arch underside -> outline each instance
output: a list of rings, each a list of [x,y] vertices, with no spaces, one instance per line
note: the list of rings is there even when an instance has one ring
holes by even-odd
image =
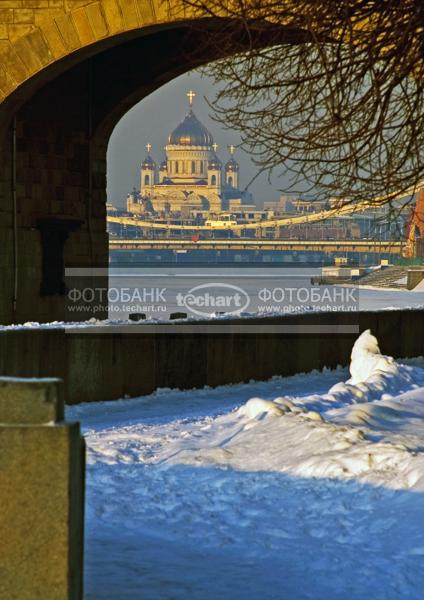
[[[197,66],[219,57],[216,44],[208,46],[205,42],[206,32],[217,27],[216,19],[197,22],[195,28],[191,21],[167,21],[116,32],[100,40],[88,43],[38,69],[36,73],[13,88],[0,106],[0,137],[3,160],[0,165],[0,232],[5,245],[3,264],[5,286],[0,301],[0,322],[35,320],[82,319],[93,316],[90,312],[69,313],[65,280],[60,281],[64,267],[108,267],[108,240],[106,232],[106,150],[111,133],[122,116],[140,100],[175,77]],[[300,39],[297,32],[285,30],[284,40],[296,42]]]

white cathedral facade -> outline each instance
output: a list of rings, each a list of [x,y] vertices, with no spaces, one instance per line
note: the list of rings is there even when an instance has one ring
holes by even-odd
[[[251,196],[239,190],[239,166],[234,157],[235,146],[229,146],[230,157],[224,166],[217,155],[218,147],[211,134],[195,115],[192,109],[195,93],[191,91],[187,93],[189,101],[189,110],[184,119],[169,136],[165,148],[166,158],[158,167],[150,153],[152,146],[147,144],[147,154],[141,164],[140,177],[140,193],[136,199],[134,194],[128,196],[127,208],[129,212],[182,213],[188,214],[194,211],[217,213],[243,206],[247,200],[251,206]]]

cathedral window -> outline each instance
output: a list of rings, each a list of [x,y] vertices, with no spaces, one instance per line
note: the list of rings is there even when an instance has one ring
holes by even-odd
[[[191,164],[191,172],[192,174],[196,172],[196,166],[195,161],[192,161]]]
[[[228,185],[231,187],[233,187],[233,177],[231,176],[229,177],[228,178]]]
[[[216,184],[216,175],[212,175],[211,180],[211,185],[215,186]]]
[[[175,161],[175,173],[179,173],[179,165],[178,161]]]
[[[145,175],[144,180],[144,185],[150,185],[150,177],[149,175]]]

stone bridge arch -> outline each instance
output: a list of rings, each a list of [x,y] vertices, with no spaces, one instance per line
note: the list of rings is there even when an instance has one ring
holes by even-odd
[[[202,43],[202,33],[217,25],[217,20],[205,19],[193,28],[193,16],[176,12],[176,2],[159,0],[3,0],[0,4],[0,175],[0,234],[3,241],[0,264],[4,285],[0,300],[0,323],[29,321],[80,320],[93,315],[83,312],[69,314],[65,287],[62,275],[64,267],[108,267],[108,241],[106,231],[106,153],[109,137],[120,118],[138,101],[171,79],[197,65],[217,58],[216,50]],[[299,32],[288,29],[284,32],[287,41],[299,41]]]
[[[2,0],[0,7],[0,101],[4,102],[12,97],[14,93],[36,76],[51,72],[57,74],[71,65],[81,60],[80,52],[85,51],[85,57],[98,52],[109,44],[115,45],[117,36],[139,35],[142,29],[169,26],[183,19],[184,15],[178,14],[170,2],[162,0]],[[42,82],[44,78],[42,76],[37,79]],[[34,79],[31,87],[38,82]]]

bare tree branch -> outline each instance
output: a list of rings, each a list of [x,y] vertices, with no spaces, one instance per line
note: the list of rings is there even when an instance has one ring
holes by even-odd
[[[204,67],[204,72],[217,83],[218,91],[210,103],[214,117],[227,128],[240,134],[242,145],[252,156],[258,169],[289,176],[291,181],[288,190],[311,189],[318,199],[336,196],[346,202],[355,202],[388,193],[388,201],[402,191],[418,185],[424,178],[424,4],[421,0],[257,0],[180,0],[182,6],[198,16],[216,18],[220,25],[204,35],[204,45],[214,49],[214,55],[222,58]]]

